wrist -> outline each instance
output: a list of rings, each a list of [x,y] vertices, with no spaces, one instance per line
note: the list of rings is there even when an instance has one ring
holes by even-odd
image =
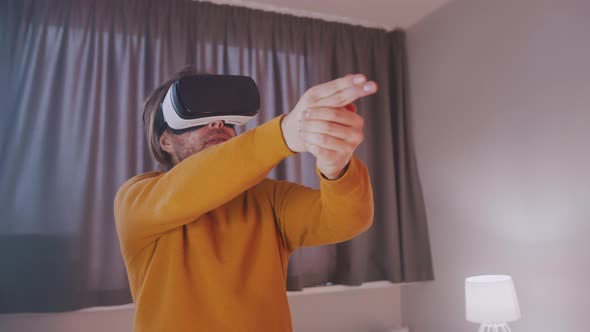
[[[343,176],[346,172],[348,168],[350,161],[349,161],[344,167],[339,170],[333,171],[326,171],[322,170],[318,165],[318,167],[323,177],[324,177],[329,180],[337,180]]]
[[[292,138],[293,133],[291,132],[290,117],[290,113],[288,113],[281,118],[280,126],[281,128],[282,137],[288,149],[295,153],[298,152],[295,148],[292,143],[293,139]]]

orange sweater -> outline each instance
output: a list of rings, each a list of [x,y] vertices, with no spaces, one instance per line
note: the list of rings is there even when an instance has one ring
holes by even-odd
[[[345,174],[335,182],[322,178],[319,191],[288,182],[265,179],[267,173],[283,159],[293,154],[283,141],[279,117],[226,142],[206,149],[188,158],[166,173],[152,172],[133,177],[121,187],[115,198],[115,220],[128,275],[133,300],[136,305],[134,331],[174,331],[291,331],[291,321],[285,287],[289,255],[298,247],[334,243],[350,239],[370,227],[373,214],[372,190],[367,170],[360,160],[353,157]]]

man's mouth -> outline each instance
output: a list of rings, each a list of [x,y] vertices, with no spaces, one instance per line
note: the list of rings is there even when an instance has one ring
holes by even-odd
[[[210,139],[205,143],[210,144],[216,144],[224,142],[228,140],[228,138],[220,136],[217,136]]]

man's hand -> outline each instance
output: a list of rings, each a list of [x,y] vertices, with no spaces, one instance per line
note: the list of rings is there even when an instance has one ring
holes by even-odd
[[[364,120],[356,112],[356,108],[352,103],[358,99],[375,93],[378,88],[375,82],[367,80],[365,76],[361,74],[347,76],[310,88],[301,98],[293,110],[283,118],[281,125],[284,138],[289,148],[295,152],[311,152],[316,158],[316,165],[326,178],[335,179],[341,176],[350,160],[355,149],[363,140],[363,128]]]

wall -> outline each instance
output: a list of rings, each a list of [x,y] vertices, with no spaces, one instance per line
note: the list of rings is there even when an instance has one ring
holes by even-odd
[[[418,163],[427,207],[436,281],[403,287],[402,298],[404,322],[416,332],[447,332],[476,331],[477,325],[464,321],[464,277],[481,274],[510,274],[514,279],[523,317],[511,325],[514,331],[551,331],[588,332],[587,316],[590,311],[590,288],[587,283],[590,272],[590,97],[590,0],[455,0],[410,28],[408,33],[413,121]]]
[[[289,300],[295,332],[385,332],[393,327],[397,327],[401,321],[401,287],[384,282],[365,283],[362,287],[331,286],[307,289],[302,292],[289,293]],[[126,306],[97,308],[75,312],[52,314],[32,314],[0,315],[0,332],[130,332],[132,328],[133,308],[130,304]]]

